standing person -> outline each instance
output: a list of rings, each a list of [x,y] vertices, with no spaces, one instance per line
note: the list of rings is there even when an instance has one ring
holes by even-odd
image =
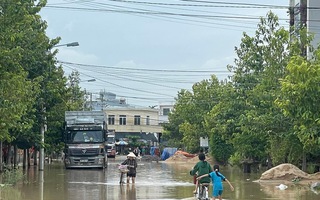
[[[140,151],[139,147],[136,147],[133,151],[133,153],[137,156],[139,156],[140,155]]]
[[[205,160],[206,158],[204,153],[200,153],[198,156],[198,157],[200,161],[197,163],[196,164],[190,172],[190,175],[195,176],[193,175],[197,175],[197,177],[207,174],[208,174],[213,171],[212,170],[211,165],[206,161]],[[196,187],[194,191],[194,194],[196,194],[198,185],[200,181],[200,184],[206,183],[210,183],[210,178],[208,177],[206,177],[200,180],[198,179],[196,182]]]
[[[222,175],[219,171],[219,165],[214,165],[214,171],[208,174],[204,174],[204,175],[198,177],[197,179],[200,180],[203,178],[210,177],[212,181],[213,185],[213,196],[212,200],[213,200],[217,199],[222,200],[223,186],[222,181],[226,181],[229,185],[232,191],[234,191],[234,188],[230,182],[226,179],[224,175]]]
[[[133,152],[131,152],[127,155],[127,159],[122,163],[120,164],[123,165],[127,165],[129,171],[127,173],[127,183],[131,182],[130,181],[130,177],[132,179],[132,183],[135,183],[136,171],[137,165],[136,158],[135,160],[136,156]]]

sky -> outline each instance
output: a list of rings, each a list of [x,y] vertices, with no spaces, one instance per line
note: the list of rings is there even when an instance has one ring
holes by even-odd
[[[289,0],[230,0],[226,1],[204,0],[48,0],[47,6],[43,8],[40,14],[48,25],[47,34],[51,39],[61,37],[60,45],[78,41],[79,46],[75,47],[57,46],[58,51],[57,60],[62,64],[66,77],[74,70],[79,71],[81,80],[80,86],[95,97],[102,91],[114,93],[119,98],[125,98],[130,105],[141,107],[152,106],[165,103],[173,103],[179,91],[183,89],[192,91],[192,84],[207,79],[214,75],[222,80],[232,75],[227,69],[227,65],[233,65],[236,57],[235,48],[239,46],[244,32],[253,37],[260,17],[264,17],[271,10],[278,15],[281,26],[288,27],[289,19],[286,8],[289,4]],[[87,81],[95,78],[94,82]]]

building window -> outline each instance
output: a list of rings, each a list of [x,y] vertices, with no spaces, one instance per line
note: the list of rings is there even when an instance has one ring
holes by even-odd
[[[119,118],[119,125],[126,125],[126,115],[120,115]]]
[[[140,125],[140,115],[135,115],[134,118],[134,125]]]
[[[114,125],[115,123],[115,115],[108,115],[108,125]]]
[[[147,116],[146,119],[146,125],[150,125],[150,116]]]
[[[170,108],[163,108],[163,115],[168,116],[170,112]]]

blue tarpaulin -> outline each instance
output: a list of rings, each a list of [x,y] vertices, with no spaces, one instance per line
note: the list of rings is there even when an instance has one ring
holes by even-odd
[[[174,155],[177,150],[177,148],[164,148],[163,153],[162,151],[161,159],[164,160],[165,160]]]

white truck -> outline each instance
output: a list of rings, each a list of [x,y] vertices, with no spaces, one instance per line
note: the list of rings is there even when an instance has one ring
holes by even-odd
[[[65,155],[64,160],[65,167],[68,169],[71,168],[99,168],[104,169],[107,165],[107,158],[104,146],[106,139],[107,126],[105,120],[106,117],[104,111],[65,111],[65,124],[64,141],[65,145],[64,152]]]
[[[107,157],[115,158],[116,154],[115,137],[115,130],[109,130],[107,134],[107,137],[105,145],[106,150],[107,154]]]

